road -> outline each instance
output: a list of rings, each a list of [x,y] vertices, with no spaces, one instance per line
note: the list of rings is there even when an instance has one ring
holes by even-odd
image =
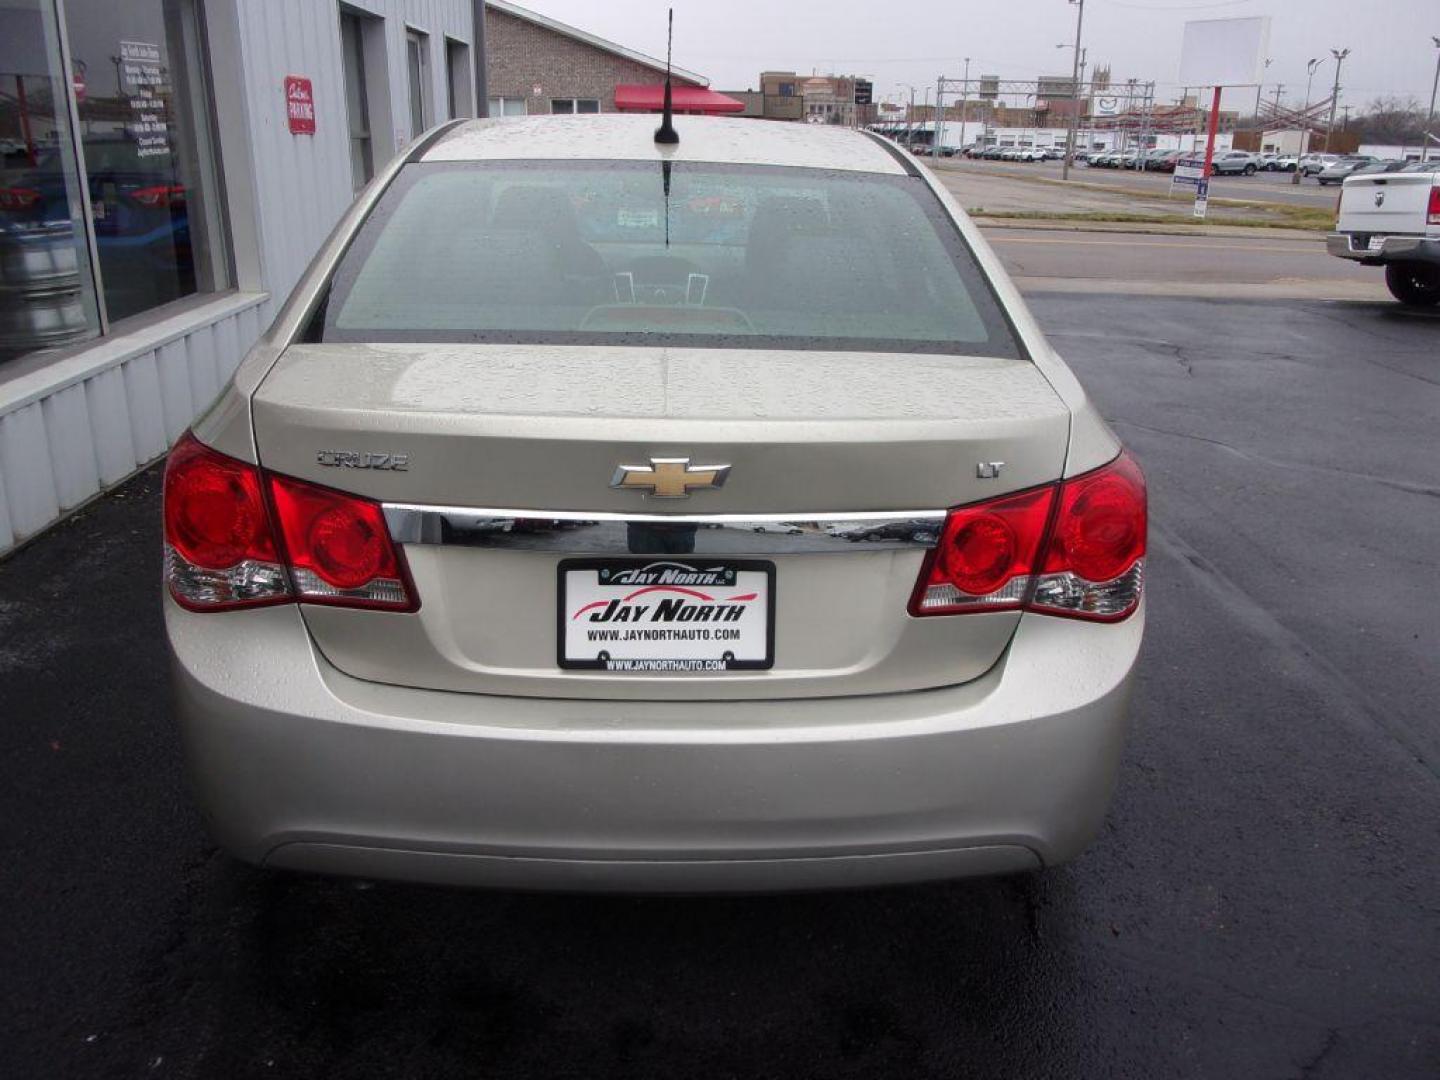
[[[1212,177],[1210,191],[1211,199],[1225,198],[1266,201],[1333,209],[1339,189],[1335,186],[1321,186],[1314,178],[1306,178],[1298,185],[1292,184],[1292,174],[1275,172],[1258,172],[1254,176],[1220,175]],[[1124,188],[1146,196],[1164,196],[1170,188],[1172,178],[1167,174],[1129,170],[1094,168],[1078,165],[1070,171],[1071,182]],[[1058,161],[1015,163],[941,158],[939,168],[977,176],[1060,180],[1063,164]]]
[[[1388,299],[1381,271],[1327,255],[1322,239],[1291,232],[1267,236],[1268,230],[1246,230],[1256,235],[1226,236],[1144,234],[1119,231],[1068,230],[996,227],[985,229],[985,235],[1023,291],[1127,292],[1136,294],[1313,299]]]
[[[1394,305],[1037,294],[1033,309],[1147,470],[1153,497],[1148,626],[1122,780],[1103,837],[1079,862],[1041,875],[846,894],[716,899],[591,898],[478,893],[267,874],[234,865],[208,845],[181,776],[158,613],[158,476],[151,469],[0,565],[0,940],[4,1073],[17,1077],[427,1077],[1185,1077],[1432,1078],[1440,1073],[1440,762],[1436,510],[1440,489],[1440,316],[1407,314]]]

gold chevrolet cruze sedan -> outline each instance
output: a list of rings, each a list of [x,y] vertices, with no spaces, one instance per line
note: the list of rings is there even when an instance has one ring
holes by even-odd
[[[653,116],[584,116],[454,122],[433,132],[364,190],[215,404],[171,452],[165,478],[165,616],[189,766],[213,834],[235,856],[265,866],[422,881],[531,888],[706,891],[851,886],[1031,870],[1076,856],[1098,830],[1114,781],[1142,628],[1146,506],[1142,475],[1044,337],[983,238],[930,172],[881,138],[838,128],[681,116],[678,143],[656,142]]]

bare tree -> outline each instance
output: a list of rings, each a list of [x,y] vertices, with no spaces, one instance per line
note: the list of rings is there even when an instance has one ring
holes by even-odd
[[[1419,143],[1422,139],[1425,123],[1425,110],[1416,98],[1391,95],[1375,99],[1349,124],[1349,130],[1357,134],[1362,142],[1385,144]]]

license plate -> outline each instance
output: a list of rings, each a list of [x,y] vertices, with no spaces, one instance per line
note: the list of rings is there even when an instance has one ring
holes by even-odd
[[[581,559],[561,561],[558,570],[558,661],[560,668],[617,672],[715,672],[770,669],[773,665],[775,564],[763,561],[657,559],[653,560]]]
[[[1368,250],[1373,252],[1383,250],[1384,244],[1386,238],[1382,236],[1371,236],[1368,241]]]

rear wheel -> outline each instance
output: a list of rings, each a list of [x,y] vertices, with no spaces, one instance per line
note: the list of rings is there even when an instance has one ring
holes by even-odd
[[[1403,304],[1418,307],[1430,307],[1440,303],[1440,266],[1417,262],[1398,262],[1385,265],[1386,283],[1393,296]]]

